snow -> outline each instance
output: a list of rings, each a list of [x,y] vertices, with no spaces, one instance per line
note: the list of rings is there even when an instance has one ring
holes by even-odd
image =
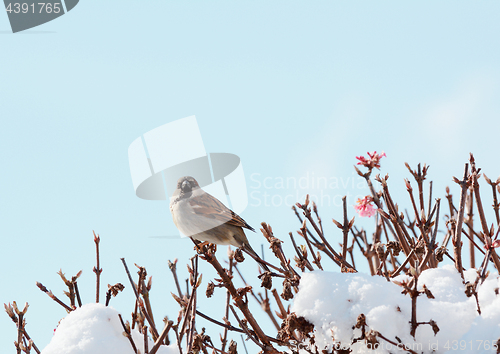
[[[360,337],[362,330],[353,328],[360,313],[366,316],[367,332],[372,329],[396,343],[401,342],[418,353],[450,353],[455,352],[496,353],[496,342],[500,337],[500,280],[497,274],[490,274],[483,284],[478,287],[478,297],[482,315],[478,314],[475,296],[468,298],[460,276],[453,266],[445,266],[426,270],[420,275],[418,283],[420,289],[425,285],[435,297],[431,300],[423,294],[417,298],[417,322],[435,321],[441,330],[435,334],[429,324],[418,325],[414,339],[410,334],[411,296],[402,294],[402,287],[382,277],[359,273],[341,273],[318,271],[303,274],[298,292],[291,309],[299,316],[303,316],[315,325],[315,340],[319,349],[337,347],[350,347],[353,353],[406,353],[406,351],[380,339],[378,349],[368,348],[363,339],[351,345],[354,338]],[[59,324],[51,341],[41,354],[132,354],[133,350],[127,338],[123,336],[123,330],[116,310],[101,304],[86,304],[67,315]],[[136,329],[132,334],[137,347],[144,354],[143,337]],[[158,354],[178,354],[179,350],[173,345],[160,347]],[[475,269],[470,269],[464,273],[466,279],[473,282],[476,276]],[[400,282],[409,279],[405,274],[393,279]],[[150,340],[149,349],[154,344]]]
[[[316,342],[320,350],[325,347],[331,349],[334,344],[352,348],[354,353],[372,353],[407,352],[379,339],[380,345],[376,350],[368,349],[363,340],[350,345],[354,338],[361,336],[361,329],[353,329],[358,315],[362,314],[366,316],[367,331],[372,329],[398,344],[396,336],[408,347],[419,353],[441,353],[461,351],[480,353],[496,353],[494,345],[500,337],[500,296],[495,295],[500,285],[498,274],[491,274],[478,289],[478,294],[482,315],[478,315],[475,297],[468,298],[460,276],[453,266],[447,266],[423,271],[418,280],[419,290],[425,284],[436,298],[430,299],[423,295],[417,298],[417,322],[435,321],[439,327],[439,332],[435,335],[430,325],[426,324],[417,327],[415,339],[410,335],[411,301],[410,296],[401,294],[403,288],[381,277],[358,273],[340,273],[316,271],[303,275],[292,309],[298,316],[303,316],[315,325]],[[467,280],[475,280],[475,270],[471,269],[464,274]],[[401,281],[409,277],[400,275],[395,280]]]
[[[71,312],[64,318],[60,322],[50,343],[42,350],[42,354],[121,354],[134,353],[131,345],[128,339],[122,334],[124,331],[118,316],[118,311],[111,307],[107,307],[102,304],[96,303],[89,303]],[[144,354],[143,336],[134,328],[132,335],[137,348]],[[160,354],[176,354],[180,352],[173,346],[161,346],[157,352]],[[154,343],[150,339],[149,344],[149,349],[151,349]]]

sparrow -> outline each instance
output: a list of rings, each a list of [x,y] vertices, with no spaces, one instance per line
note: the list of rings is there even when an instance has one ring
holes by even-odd
[[[256,232],[247,222],[234,212],[228,208],[216,198],[201,189],[198,183],[193,177],[187,176],[180,178],[177,183],[177,187],[171,199],[170,208],[174,223],[181,233],[197,241],[213,243],[221,245],[230,245],[241,248],[248,253],[260,259],[258,255],[251,247],[243,229],[244,228]],[[269,268],[261,262],[261,266],[268,272]]]

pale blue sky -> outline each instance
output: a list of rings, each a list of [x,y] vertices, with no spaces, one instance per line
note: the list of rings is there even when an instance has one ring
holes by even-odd
[[[166,203],[140,200],[134,195],[127,158],[128,145],[140,135],[163,124],[195,114],[208,152],[230,152],[241,157],[250,193],[260,199],[265,191],[278,199],[297,192],[291,188],[257,188],[257,180],[312,176],[334,178],[347,184],[352,183],[354,156],[375,150],[387,152],[381,172],[390,174],[390,188],[407,203],[402,179],[409,176],[403,164],[429,163],[436,196],[442,196],[453,175],[460,176],[470,150],[489,178],[499,176],[497,148],[500,108],[499,1],[425,1],[413,2],[391,1],[235,1],[81,1],[71,12],[43,26],[11,35],[6,13],[0,12],[0,92],[1,146],[0,232],[3,251],[0,260],[0,302],[29,301],[28,330],[40,348],[46,346],[63,311],[34,286],[38,280],[59,295],[64,288],[56,273],[61,267],[69,276],[84,269],[80,284],[86,302],[93,300],[94,263],[93,229],[102,236],[103,284],[124,282],[127,291],[111,301],[119,311],[130,313],[132,298],[119,258],[146,266],[153,277],[157,315],[177,316],[177,309],[168,292],[173,289],[166,260],[178,257],[183,265],[193,253],[190,241],[150,238],[176,232]],[[272,224],[277,236],[284,238],[299,227],[287,205],[260,207],[251,204],[242,215],[255,228],[264,220]],[[337,245],[341,235],[328,220],[341,218],[341,207],[326,204],[320,209],[327,229]],[[11,350],[16,328],[5,315],[0,317],[0,348]],[[322,192],[334,196],[366,194],[365,188],[330,188]],[[255,249],[262,240],[260,235],[249,235]]]

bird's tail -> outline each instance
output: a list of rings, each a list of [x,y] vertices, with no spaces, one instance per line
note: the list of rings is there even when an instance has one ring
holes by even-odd
[[[265,264],[261,257],[257,254],[249,244],[245,243],[244,244],[243,250],[255,259],[264,270],[269,272],[271,271],[269,267]]]

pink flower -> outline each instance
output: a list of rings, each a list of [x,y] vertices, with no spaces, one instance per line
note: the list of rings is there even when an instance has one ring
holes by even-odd
[[[355,209],[361,217],[369,217],[373,216],[376,212],[377,208],[372,204],[373,200],[374,199],[370,196],[366,196],[362,199],[358,199],[356,203],[358,204],[354,206]]]
[[[382,157],[386,157],[386,154],[383,152],[379,154],[375,151],[373,153],[367,152],[369,159],[368,159],[363,156],[355,156],[357,157],[355,158],[359,160],[358,165],[362,165],[370,169],[370,170],[374,168],[380,169],[380,160]]]

